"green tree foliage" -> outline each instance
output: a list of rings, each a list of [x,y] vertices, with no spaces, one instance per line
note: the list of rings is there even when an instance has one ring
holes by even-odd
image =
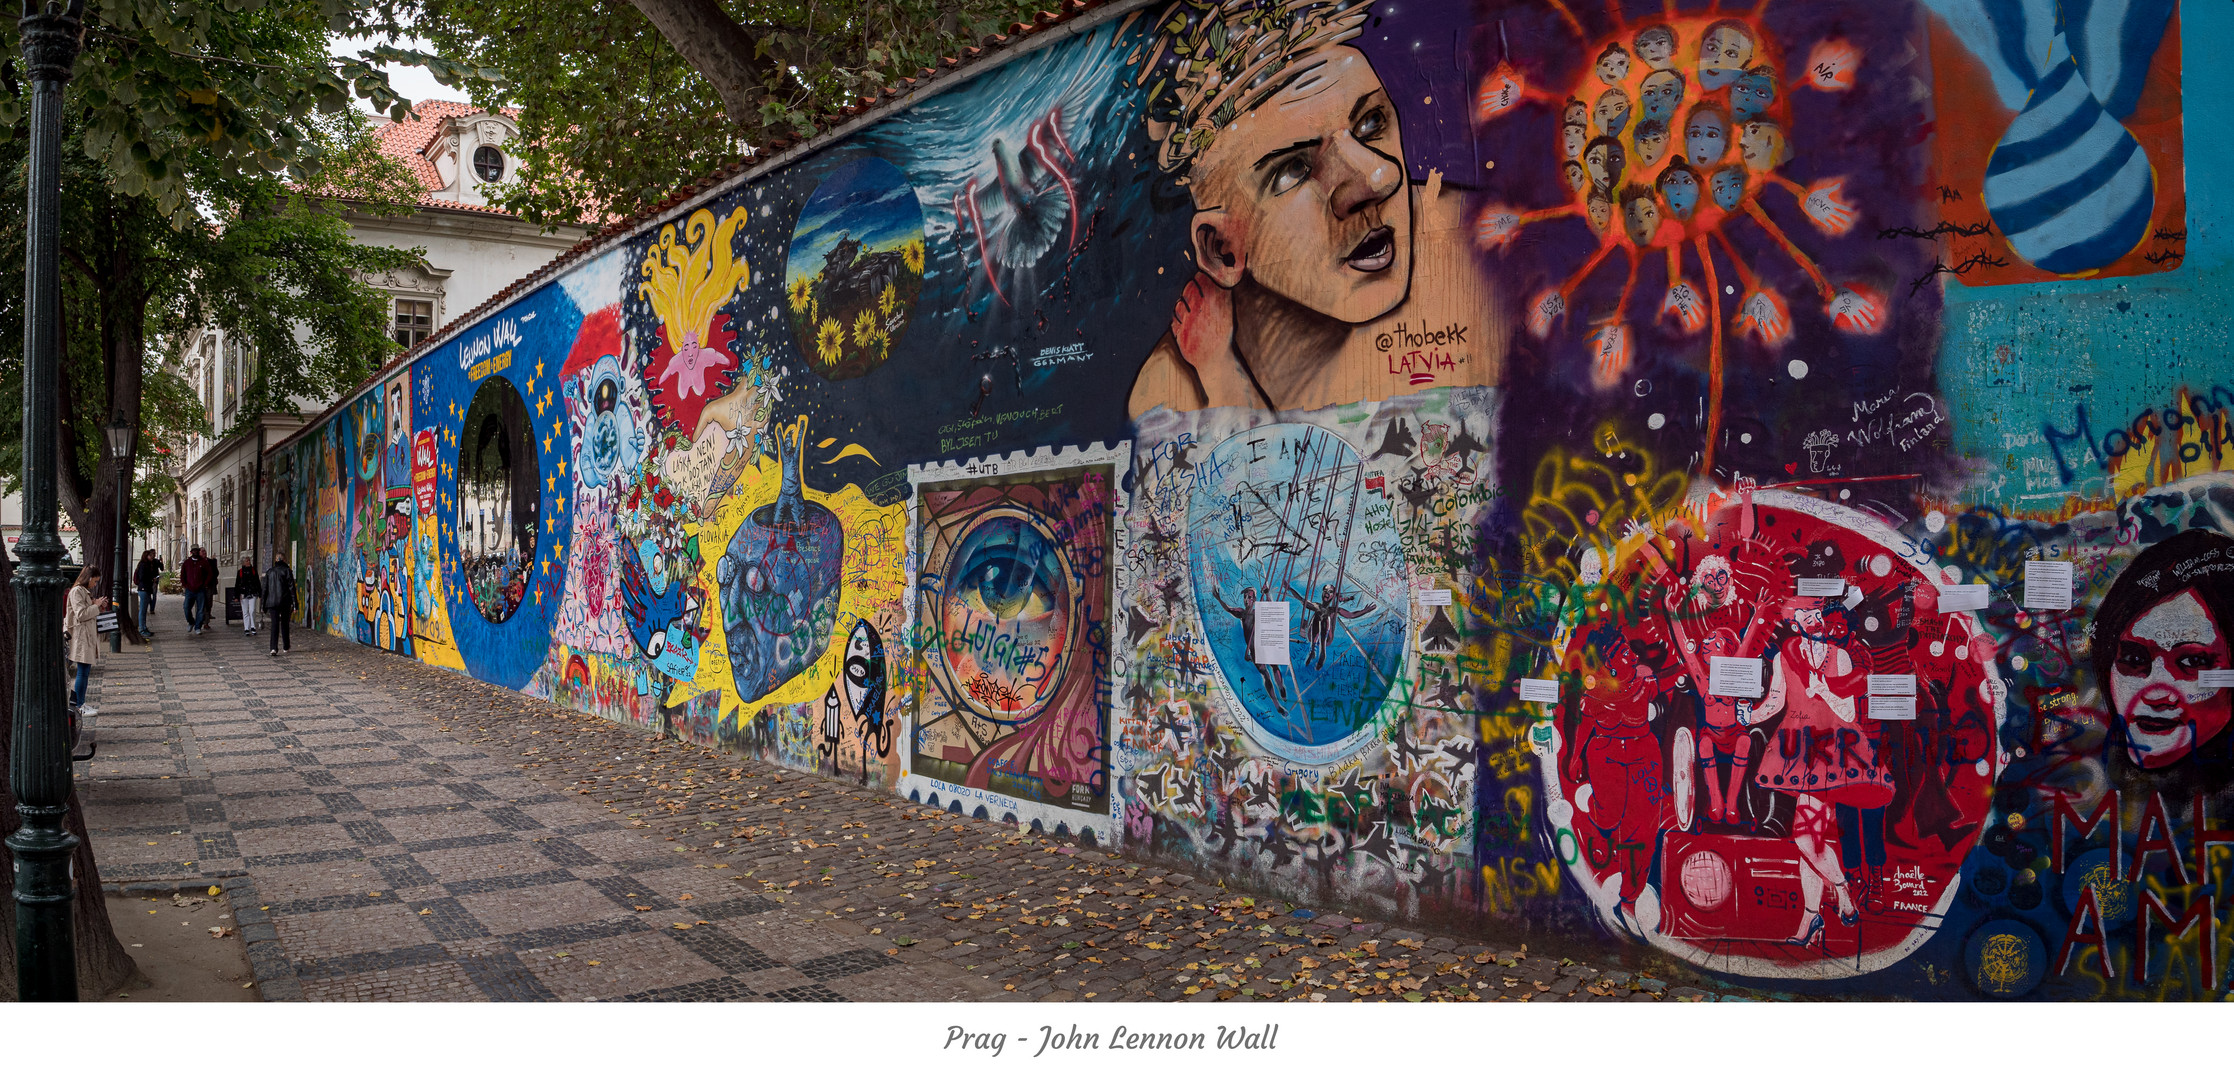
[[[483,107],[520,109],[519,167],[497,195],[506,208],[540,224],[583,222],[631,214],[773,140],[813,135],[840,108],[929,68],[1051,5],[1024,0],[635,0],[630,5],[593,0],[428,0],[416,12],[411,31],[478,73],[502,72],[502,82],[475,84],[475,101]]]
[[[359,96],[399,116],[406,108],[375,63],[425,63],[439,76],[467,82],[480,74],[421,53],[385,47],[338,59],[327,54],[330,30],[375,34],[396,25],[395,5],[354,0],[233,0],[204,4],[153,4],[138,0],[93,0],[86,5],[82,53],[64,96],[62,243],[65,352],[59,477],[62,504],[90,551],[111,539],[119,478],[137,471],[106,453],[102,427],[119,414],[140,427],[143,450],[167,436],[176,452],[192,395],[167,384],[149,399],[150,351],[175,354],[198,327],[216,325],[252,339],[261,358],[244,412],[327,396],[360,379],[391,354],[379,294],[357,283],[355,275],[409,261],[407,253],[357,246],[328,210],[342,198],[380,209],[399,201],[409,180],[381,159],[352,103]],[[29,97],[12,62],[0,70],[0,259],[22,265]],[[20,394],[13,343],[22,340],[20,296],[8,289],[0,304],[0,400]],[[0,427],[0,473],[20,472],[20,433]],[[19,28],[0,20],[0,57],[20,55]],[[149,400],[172,412],[145,415]]]

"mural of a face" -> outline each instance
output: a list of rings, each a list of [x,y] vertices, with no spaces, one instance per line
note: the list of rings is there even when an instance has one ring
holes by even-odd
[[[1622,177],[1624,170],[1624,154],[1620,144],[1610,137],[1600,136],[1592,141],[1584,156],[1584,164],[1593,187],[1609,192]]]
[[[1752,60],[1756,48],[1752,32],[1742,24],[1734,21],[1723,21],[1709,28],[1703,39],[1699,57],[1699,67],[1702,88],[1710,91],[1721,89],[1736,79]]]
[[[1775,168],[1790,158],[1790,150],[1782,129],[1776,124],[1764,121],[1753,121],[1745,125],[1739,141],[1741,156],[1747,168],[1755,172],[1765,172]]]
[[[2234,692],[2201,686],[2203,671],[2234,667],[2234,641],[2229,635],[2234,609],[2234,538],[2193,528],[2144,550],[2121,573],[2100,604],[2092,631],[2095,673],[2112,708],[2131,763],[2145,769],[2163,769],[2182,761],[2223,736],[2234,713]]]
[[[1563,156],[1569,158],[1579,158],[1589,140],[1587,124],[1580,122],[1571,122],[1563,125],[1561,145]]]
[[[1742,166],[1730,165],[1717,170],[1711,177],[1712,196],[1716,205],[1726,212],[1735,211],[1744,199],[1747,188],[1746,174]]]
[[[1773,68],[1764,65],[1753,68],[1735,82],[1731,90],[1732,117],[1740,123],[1766,112],[1774,100],[1776,74]]]
[[[1658,162],[1666,150],[1668,138],[1667,126],[1660,121],[1648,120],[1639,124],[1633,137],[1633,143],[1637,156],[1637,164],[1641,167],[1650,166]]]
[[[1592,229],[1601,235],[1605,234],[1611,224],[1613,212],[1613,202],[1609,195],[1601,189],[1593,189],[1586,201],[1586,213]]]
[[[1673,120],[1684,98],[1685,80],[1681,73],[1673,70],[1660,70],[1646,76],[1640,90],[1642,114],[1645,119],[1668,122]]]
[[[1599,56],[1595,65],[1595,71],[1600,81],[1609,86],[1616,86],[1627,76],[1630,66],[1630,57],[1619,45],[1609,45]]]
[[[2225,629],[2218,625],[2193,588],[2160,601],[2132,623],[2118,639],[2109,695],[2126,732],[2129,753],[2142,768],[2163,768],[2225,732],[2234,699],[2226,690],[2201,688],[2200,672],[2234,666]]]
[[[1661,223],[1659,207],[1648,191],[1641,190],[1627,196],[1624,203],[1624,223],[1631,242],[1639,246],[1649,246]]]
[[[1562,165],[1562,175],[1570,190],[1579,194],[1589,182],[1583,166],[1579,160],[1569,160]]]
[[[1728,143],[1728,125],[1720,111],[1710,107],[1699,107],[1692,111],[1685,126],[1685,156],[1695,164],[1705,166],[1719,162],[1726,152]]]
[[[1689,220],[1697,206],[1699,197],[1699,180],[1696,172],[1678,162],[1662,173],[1659,182],[1659,189],[1669,208],[1671,214],[1678,220]]]
[[[1631,111],[1631,104],[1626,94],[1618,88],[1608,90],[1598,98],[1594,111],[1594,117],[1601,131],[1608,135],[1619,136],[1626,128]]]
[[[1673,29],[1663,24],[1646,27],[1637,33],[1633,41],[1637,58],[1655,70],[1666,70],[1673,64],[1676,42]]]
[[[1217,274],[1248,275],[1264,288],[1305,308],[1347,323],[1365,322],[1388,312],[1404,299],[1410,284],[1412,224],[1401,137],[1393,104],[1363,53],[1345,46],[1329,46],[1294,60],[1283,73],[1286,85],[1223,129],[1195,170],[1197,263]]]

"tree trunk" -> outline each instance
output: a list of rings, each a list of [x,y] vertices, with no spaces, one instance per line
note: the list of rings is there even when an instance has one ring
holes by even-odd
[[[756,40],[724,11],[718,0],[630,0],[680,55],[714,86],[732,123],[745,127],[758,127],[757,106],[764,95],[769,63],[758,55]]]
[[[128,950],[116,938],[102,893],[100,875],[84,818],[81,800],[74,787],[63,826],[81,840],[72,857],[76,892],[73,904],[73,930],[81,1000],[101,999],[130,984],[144,982]],[[0,759],[12,750],[12,717],[17,604],[12,582],[12,564],[0,558]],[[14,879],[12,852],[0,860],[0,930],[7,945],[0,952],[0,1001],[16,1001]],[[0,835],[11,834],[22,825],[6,770],[0,770]]]

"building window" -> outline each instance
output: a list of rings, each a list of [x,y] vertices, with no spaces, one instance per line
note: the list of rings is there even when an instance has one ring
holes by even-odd
[[[412,348],[431,336],[434,318],[434,303],[430,300],[397,299],[394,303],[394,316],[393,333],[395,340],[406,348]]]
[[[474,163],[475,171],[482,181],[492,183],[502,180],[505,170],[505,157],[496,147],[484,145],[477,148],[474,155]]]

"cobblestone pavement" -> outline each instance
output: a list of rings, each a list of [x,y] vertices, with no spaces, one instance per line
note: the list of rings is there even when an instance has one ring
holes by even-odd
[[[102,753],[79,773],[105,879],[214,882],[227,890],[267,999],[566,1000],[1543,1000],[1698,999],[1718,996],[1663,973],[1604,971],[1508,943],[1467,941],[1239,894],[1189,875],[909,803],[904,799],[667,740],[352,643],[305,632],[291,655],[274,660],[237,631],[160,635],[153,650],[107,658],[98,675]]]

